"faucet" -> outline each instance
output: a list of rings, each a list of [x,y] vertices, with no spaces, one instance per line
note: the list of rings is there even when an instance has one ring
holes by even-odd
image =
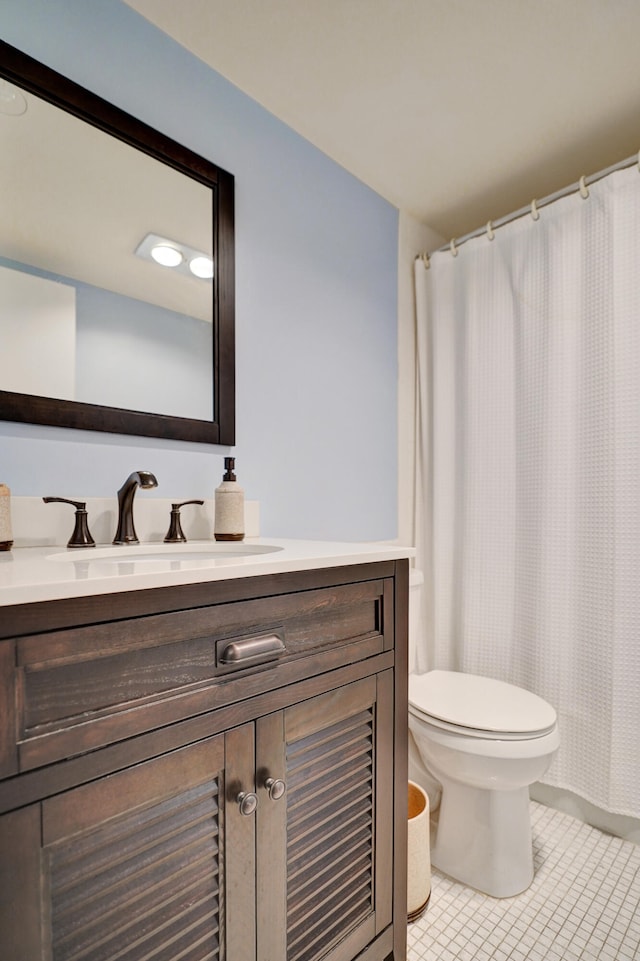
[[[156,488],[157,484],[156,478],[150,471],[133,471],[118,491],[118,505],[119,511],[117,532],[113,541],[113,545],[135,544],[139,543],[134,527],[133,514],[133,506],[134,496],[138,486],[144,489]]]

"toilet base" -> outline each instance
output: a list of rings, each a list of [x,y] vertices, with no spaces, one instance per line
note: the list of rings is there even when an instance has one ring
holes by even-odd
[[[432,840],[431,856],[432,864],[450,877],[491,896],[500,898],[513,896],[527,889],[533,879],[533,860],[528,787],[494,791],[468,786],[452,780],[438,772],[438,777],[442,784],[442,797],[437,825]]]

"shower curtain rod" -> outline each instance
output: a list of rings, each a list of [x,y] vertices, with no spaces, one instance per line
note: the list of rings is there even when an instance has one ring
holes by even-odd
[[[437,249],[435,253],[450,250],[455,257],[459,247],[466,242],[485,233],[493,240],[493,231],[529,213],[537,220],[541,208],[575,192],[580,192],[583,198],[589,197],[587,187],[616,171],[637,164],[640,172],[640,152],[630,157],[592,175],[581,177],[579,181],[564,188],[539,200],[534,200],[528,205],[472,231],[459,238],[452,238],[450,242]],[[420,254],[415,259],[422,259],[428,267],[429,254]]]

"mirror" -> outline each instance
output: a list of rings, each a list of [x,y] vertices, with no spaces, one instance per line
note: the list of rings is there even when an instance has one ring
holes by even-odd
[[[231,175],[6,44],[0,41],[0,259],[0,419],[230,445],[234,443],[234,183]],[[178,263],[163,267],[155,258],[164,254]]]

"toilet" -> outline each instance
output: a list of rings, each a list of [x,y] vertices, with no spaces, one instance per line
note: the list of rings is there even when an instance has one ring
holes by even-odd
[[[431,863],[450,877],[494,897],[510,897],[527,889],[533,878],[532,842],[529,809],[529,785],[544,775],[560,743],[555,709],[540,697],[521,688],[492,678],[435,669],[421,675],[415,672],[418,631],[416,612],[422,580],[420,572],[412,572],[410,604],[409,713],[410,744],[409,765],[410,777],[429,793],[432,809],[440,807],[432,828]]]

